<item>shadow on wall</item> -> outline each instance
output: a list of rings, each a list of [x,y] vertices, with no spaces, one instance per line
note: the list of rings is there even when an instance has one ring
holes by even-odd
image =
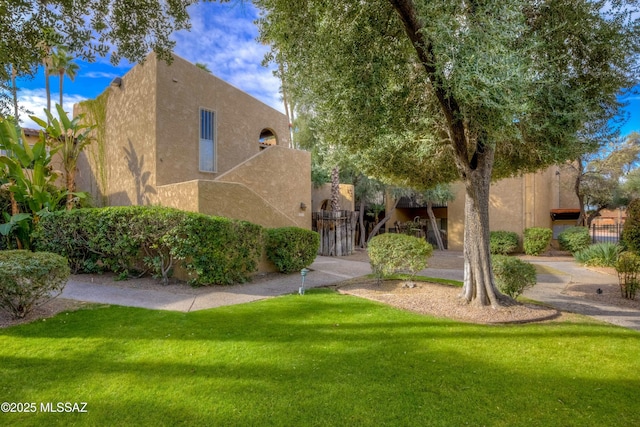
[[[144,154],[139,158],[130,140],[128,139],[129,149],[123,147],[128,168],[133,178],[134,187],[137,205],[147,205],[151,203],[149,196],[151,194],[155,195],[157,192],[153,186],[149,184],[151,173],[150,171],[144,171]]]

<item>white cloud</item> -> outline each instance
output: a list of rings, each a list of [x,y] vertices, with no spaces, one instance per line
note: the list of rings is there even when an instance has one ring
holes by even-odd
[[[44,120],[46,117],[44,110],[47,104],[46,97],[46,93],[45,89],[23,89],[18,94],[18,101],[20,106],[30,111],[32,113],[28,114],[21,113],[20,118],[20,123],[22,127],[36,129],[40,129],[40,126],[35,123],[32,119],[27,116],[33,115]],[[84,96],[72,94],[65,94],[63,99],[64,103],[64,110],[71,116],[74,104],[88,99]],[[51,93],[52,109],[55,109],[55,105],[59,98],[59,92]]]
[[[99,79],[100,78],[105,78],[112,79],[119,76],[117,73],[109,72],[91,71],[86,73],[82,73],[82,77],[90,78],[94,79],[95,78]]]
[[[279,92],[281,83],[273,74],[274,67],[266,68],[260,64],[270,48],[257,42],[258,30],[254,23],[258,16],[258,11],[253,5],[245,3],[226,4],[200,3],[189,8],[192,25],[191,31],[181,31],[175,34],[173,38],[177,41],[175,53],[193,63],[197,62],[206,64],[213,74],[283,113],[284,109]]]

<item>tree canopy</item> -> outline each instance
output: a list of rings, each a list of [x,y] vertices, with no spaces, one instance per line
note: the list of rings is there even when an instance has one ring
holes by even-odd
[[[491,180],[531,171],[577,157],[584,148],[577,136],[584,124],[620,108],[616,95],[637,83],[639,37],[636,16],[638,1],[553,0],[533,2],[521,0],[444,1],[382,0],[313,1],[256,0],[264,12],[259,22],[262,38],[273,45],[271,58],[287,66],[281,67],[296,105],[304,105],[316,113],[322,137],[358,154],[365,171],[384,180],[415,188],[429,188],[440,182],[459,180],[465,185],[465,299],[495,306],[505,301],[495,290],[489,255],[488,194]]]
[[[9,64],[13,65],[23,74],[32,74],[46,53],[46,47],[62,44],[68,47],[70,53],[86,60],[93,60],[97,56],[109,56],[115,65],[122,57],[132,61],[141,60],[151,49],[165,59],[169,59],[174,42],[169,38],[174,31],[189,27],[189,17],[185,8],[198,0],[154,0],[134,1],[110,0],[0,0],[0,59],[2,63],[0,70],[0,80],[5,81],[9,78]]]

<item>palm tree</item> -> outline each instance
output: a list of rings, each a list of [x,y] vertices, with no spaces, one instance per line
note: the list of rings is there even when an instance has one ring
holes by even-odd
[[[65,74],[69,77],[71,81],[74,81],[79,66],[73,62],[75,58],[68,54],[67,50],[62,46],[58,46],[57,51],[51,55],[51,67],[48,74],[57,74],[59,77],[59,93],[60,91],[59,105],[63,106],[63,83]],[[48,109],[50,112],[50,101],[48,104]]]

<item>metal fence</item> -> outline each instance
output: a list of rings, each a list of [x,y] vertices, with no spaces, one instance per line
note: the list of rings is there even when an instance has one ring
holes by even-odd
[[[591,225],[590,232],[591,238],[593,243],[612,243],[616,244],[619,242],[621,233],[623,228],[623,224],[619,224],[599,225],[595,223]]]

